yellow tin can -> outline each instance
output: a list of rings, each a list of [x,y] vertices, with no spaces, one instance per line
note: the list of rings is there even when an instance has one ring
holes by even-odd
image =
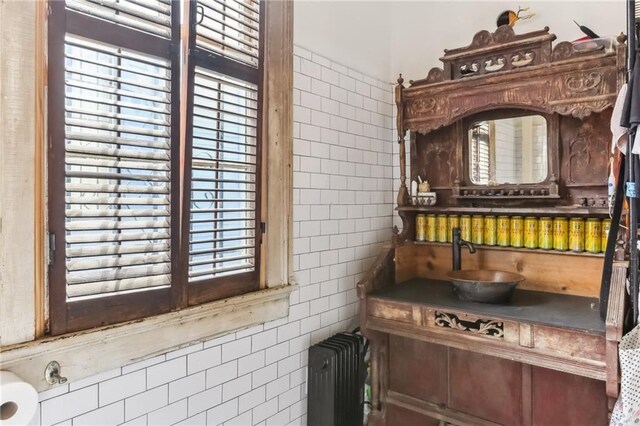
[[[472,215],[472,243],[477,244],[483,244],[483,217],[480,215]]]
[[[453,228],[458,228],[460,227],[460,223],[459,216],[457,215],[449,215],[448,218],[447,242],[452,242],[452,232]]]
[[[568,226],[568,221],[566,217],[558,217],[553,219],[553,248],[556,250],[563,251],[568,250],[569,243]]]
[[[552,218],[548,217],[541,217],[538,222],[539,235],[538,236],[538,244],[539,248],[547,250],[553,249],[553,222]]]
[[[437,236],[436,215],[434,214],[430,214],[426,216],[426,241],[433,242],[437,241]]]
[[[604,252],[606,251],[608,240],[608,235],[610,230],[611,224],[611,219],[604,219],[602,222],[602,230],[601,247],[601,251]]]
[[[471,241],[472,235],[471,215],[461,215],[460,220],[461,238],[466,241]]]
[[[483,243],[486,245],[496,245],[496,237],[497,231],[496,216],[489,215],[484,217],[484,221],[483,226],[484,226],[483,233]]]
[[[446,215],[437,215],[436,225],[437,233],[437,242],[447,242],[448,238],[447,239],[448,229],[448,221]]]
[[[602,221],[598,219],[593,218],[589,218],[586,223],[585,232],[585,248],[587,252],[594,253],[598,253],[601,251],[602,229]]]
[[[532,249],[538,248],[538,219],[535,217],[525,217],[524,222],[524,247]]]
[[[571,218],[569,222],[569,249],[574,252],[583,252],[584,250],[585,235],[584,220],[580,218]]]
[[[497,231],[497,237],[496,241],[498,246],[502,246],[504,247],[509,246],[510,220],[508,216],[498,216],[496,221]]]
[[[524,228],[523,224],[523,220],[522,216],[513,216],[510,220],[510,245],[513,247],[522,247],[523,245]]]
[[[427,225],[427,220],[425,215],[423,214],[418,214],[416,217],[416,235],[415,240],[418,241],[425,241],[426,239]]]

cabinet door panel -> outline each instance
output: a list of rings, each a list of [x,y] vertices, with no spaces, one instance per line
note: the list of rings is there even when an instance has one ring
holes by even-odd
[[[520,363],[452,348],[450,352],[450,400],[448,405],[452,409],[504,425],[521,425],[522,377],[522,367]]]
[[[542,426],[555,425],[574,426],[595,426],[607,424],[607,400],[604,382],[539,367],[532,367],[532,391],[533,425]]]
[[[429,402],[440,404],[446,402],[446,347],[401,337],[389,336],[389,388],[393,391]]]
[[[386,417],[386,426],[437,426],[441,423],[439,420],[432,418],[411,410],[391,404],[389,404],[387,408]]]

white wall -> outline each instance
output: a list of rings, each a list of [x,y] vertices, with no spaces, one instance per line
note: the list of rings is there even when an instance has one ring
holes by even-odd
[[[301,48],[296,48],[294,60],[294,225],[294,268],[300,289],[291,294],[289,317],[188,346],[132,365],[124,366],[87,379],[58,386],[40,394],[41,404],[33,425],[165,425],[171,424],[261,426],[305,425],[307,352],[310,345],[356,325],[357,301],[355,285],[379,252],[381,244],[391,239],[392,205],[392,121],[391,86]]]
[[[502,11],[528,5],[536,15],[532,19],[520,21],[514,26],[515,33],[523,33],[549,27],[551,32],[557,35],[557,41],[573,40],[583,35],[572,20],[587,26],[600,35],[617,35],[621,32],[626,32],[625,2],[620,0],[597,1],[531,0],[525,2],[503,1],[481,1],[430,1],[394,2],[393,21],[399,23],[391,27],[391,44],[394,48],[390,51],[391,74],[388,78],[396,78],[398,73],[403,72],[406,80],[424,78],[431,67],[442,67],[439,59],[444,53],[443,49],[465,46],[471,43],[474,34],[481,30],[495,30],[497,17]]]
[[[391,68],[389,61],[391,46],[390,32],[392,23],[391,18],[392,2],[385,1],[315,0],[296,0],[294,7],[294,32],[296,45],[327,55],[336,62],[346,64],[353,68],[379,79],[390,82]]]
[[[441,65],[439,59],[443,54],[444,49],[465,46],[470,43],[474,34],[483,29],[494,30],[497,17],[503,10],[517,8],[519,4],[530,7],[537,15],[530,20],[518,22],[514,28],[517,33],[521,33],[541,29],[547,25],[558,37],[558,41],[572,40],[583,35],[571,20],[587,26],[600,35],[616,35],[625,31],[625,0],[566,1],[562,0],[531,0],[520,3],[511,0],[489,1],[480,0],[416,1],[348,1],[297,0],[295,6],[296,43],[315,51],[330,53],[331,57],[385,81],[395,82],[399,73],[403,73],[406,80],[424,78],[430,68]]]

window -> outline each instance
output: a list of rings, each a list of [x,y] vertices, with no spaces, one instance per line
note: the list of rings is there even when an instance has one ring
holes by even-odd
[[[51,254],[50,279],[50,330],[53,335],[145,317],[259,289],[260,214],[262,57],[260,12],[262,4],[255,0],[202,0],[190,2],[184,10],[182,2],[166,0],[71,0],[50,3],[49,39],[49,222]]]
[[[482,122],[474,125],[469,131],[470,172],[472,182],[478,184],[488,184],[490,177],[490,169],[489,122]]]

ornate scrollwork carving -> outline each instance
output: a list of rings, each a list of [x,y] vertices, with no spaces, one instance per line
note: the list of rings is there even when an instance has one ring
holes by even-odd
[[[559,43],[553,48],[552,55],[552,61],[557,61],[566,60],[579,55],[573,47],[572,43],[568,41],[564,41]]]
[[[575,176],[576,172],[580,176],[584,175],[588,169],[591,161],[592,152],[594,148],[592,145],[592,129],[583,126],[577,133],[574,138],[569,141],[569,175],[568,180],[573,183],[576,183]]]
[[[472,47],[482,47],[486,46],[491,42],[493,38],[491,33],[487,30],[483,30],[475,34],[472,41],[471,46]]]
[[[515,68],[521,68],[530,65],[534,63],[536,58],[536,55],[534,51],[530,51],[526,52],[522,52],[516,53],[511,56],[511,65]]]
[[[502,26],[497,28],[493,35],[493,41],[500,44],[505,43],[511,41],[515,38],[515,32],[511,26]]]
[[[480,70],[480,64],[477,62],[471,62],[473,63],[463,64],[459,67],[459,74],[464,77],[465,76],[473,75],[477,74]]]
[[[584,73],[575,75],[576,74],[569,75],[565,78],[564,83],[568,90],[572,92],[583,93],[591,90],[595,88],[600,85],[603,80],[602,74],[596,72],[592,72],[587,74]]]
[[[428,73],[426,80],[427,83],[433,83],[440,82],[444,81],[443,69],[439,68],[435,67],[437,68],[432,68]]]
[[[444,122],[434,122],[430,121],[432,122],[422,122],[416,125],[411,125],[409,129],[417,132],[421,134],[426,134],[432,131],[442,127],[447,124]]]
[[[506,63],[507,62],[505,58],[501,56],[501,57],[487,59],[484,63],[484,67],[485,71],[489,73],[496,72],[501,70],[505,67]]]
[[[409,116],[415,116],[426,113],[434,109],[436,105],[436,101],[434,98],[426,97],[421,97],[408,101],[407,106],[407,111]]]
[[[613,66],[614,53],[601,50],[589,53],[576,52],[571,42],[558,43],[553,50],[551,42],[556,38],[546,29],[516,36],[510,27],[505,26],[498,29],[493,33],[486,31],[477,32],[470,46],[447,50],[442,58],[443,68],[432,68],[426,78],[401,91],[407,95],[401,101],[404,115],[400,118],[403,130],[410,130],[425,134],[448,125],[465,116],[478,111],[499,108],[521,108],[572,116],[582,119],[593,113],[601,112],[615,101],[615,89],[620,78],[619,65]],[[466,78],[472,76],[474,80],[491,74],[486,86],[472,83],[473,95],[465,97]],[[564,65],[556,68],[539,66],[570,58],[575,62],[575,66]],[[527,80],[529,84],[518,84],[515,78],[507,75],[517,70],[520,77]],[[617,62],[620,62],[621,47],[617,46]],[[504,73],[505,79],[497,78]],[[535,68],[537,72],[527,72]]]
[[[551,112],[555,112],[562,115],[570,115],[576,118],[582,119],[595,112],[601,112],[613,103],[609,101],[593,101],[591,102],[586,102],[569,104],[555,105],[551,110]]]
[[[436,311],[435,314],[435,325],[439,327],[474,333],[496,338],[504,338],[504,326],[503,322],[491,320],[486,320],[480,319],[473,321],[462,320],[455,314]]]

